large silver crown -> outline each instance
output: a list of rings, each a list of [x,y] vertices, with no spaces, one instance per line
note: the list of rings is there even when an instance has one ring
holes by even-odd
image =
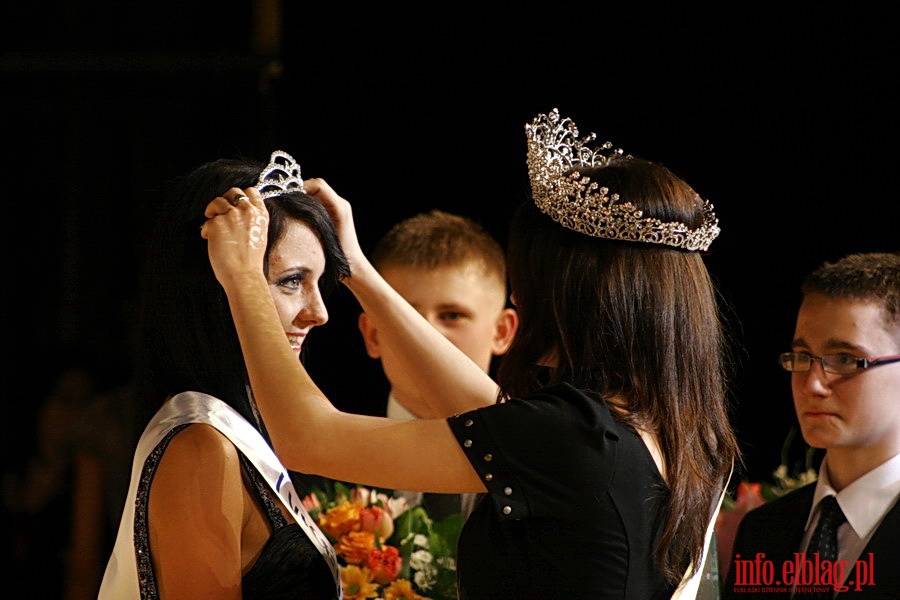
[[[620,200],[619,195],[579,174],[577,167],[602,166],[623,155],[623,151],[606,142],[595,148],[590,147],[597,137],[593,132],[580,140],[578,129],[570,118],[561,118],[556,108],[548,114],[541,114],[525,126],[528,146],[527,163],[533,198],[538,208],[566,228],[591,236],[608,239],[662,244],[688,250],[706,250],[720,232],[712,204],[697,196],[697,201],[702,202],[703,222],[700,227],[693,229],[684,223],[643,216],[642,211],[629,202]]]
[[[301,192],[305,191],[300,166],[292,156],[282,150],[276,150],[271,155],[269,164],[261,172],[256,186],[263,199],[286,192],[297,191]]]

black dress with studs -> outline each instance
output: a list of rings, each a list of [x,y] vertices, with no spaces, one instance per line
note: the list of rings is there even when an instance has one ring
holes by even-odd
[[[560,383],[532,395],[451,417],[448,421],[460,445],[488,490],[465,524],[458,545],[458,579],[460,600],[546,599],[557,598],[594,600],[613,599],[649,600],[670,598],[676,587],[665,582],[653,559],[653,548],[661,532],[669,491],[644,442],[634,429],[615,420],[600,395]]]

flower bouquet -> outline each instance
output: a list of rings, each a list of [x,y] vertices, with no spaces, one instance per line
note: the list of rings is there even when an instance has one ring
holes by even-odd
[[[326,490],[316,488],[303,501],[304,506],[332,543],[339,561],[345,600],[379,599],[384,600],[456,600],[456,545],[464,519],[461,514],[452,515],[441,521],[433,521],[422,506],[410,506],[405,498],[392,496],[390,492],[328,481]]]

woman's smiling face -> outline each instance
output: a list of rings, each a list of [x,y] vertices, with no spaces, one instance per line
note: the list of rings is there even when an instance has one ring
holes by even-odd
[[[299,356],[305,337],[314,326],[324,324],[329,318],[319,287],[319,281],[325,270],[325,257],[323,247],[313,230],[301,221],[289,218],[284,234],[271,250],[268,265],[268,283],[282,324],[293,351]]]

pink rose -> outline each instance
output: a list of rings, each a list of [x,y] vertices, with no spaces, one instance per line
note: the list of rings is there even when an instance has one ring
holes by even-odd
[[[370,489],[363,487],[355,487],[350,492],[350,501],[362,506],[367,506],[373,498],[374,494]]]
[[[360,510],[359,515],[360,529],[363,531],[368,531],[377,535],[382,542],[390,537],[394,531],[394,522],[389,512],[378,506],[369,506]]]
[[[302,504],[306,511],[312,514],[319,511],[321,509],[321,505],[318,498],[315,494],[309,494],[301,500]]]

